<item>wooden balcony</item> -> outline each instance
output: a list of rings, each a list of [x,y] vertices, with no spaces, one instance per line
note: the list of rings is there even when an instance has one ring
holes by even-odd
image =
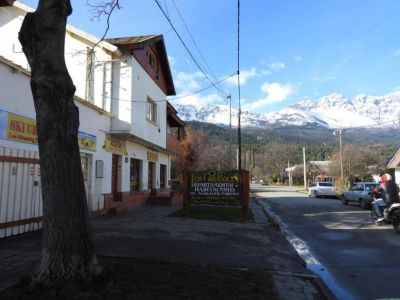
[[[183,153],[181,147],[181,141],[174,136],[169,134],[167,134],[166,144],[167,146],[167,150],[168,150],[179,156],[183,156]]]

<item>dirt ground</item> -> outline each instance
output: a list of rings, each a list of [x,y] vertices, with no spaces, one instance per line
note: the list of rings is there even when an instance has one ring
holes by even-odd
[[[138,299],[142,300],[159,299],[167,300],[172,299],[230,299],[250,299],[254,300],[261,299],[277,299],[270,274],[260,270],[241,270],[202,266],[193,266],[182,264],[142,260],[130,258],[121,258],[99,257],[100,262],[104,270],[104,275],[92,281],[83,283],[73,283],[48,287],[30,287],[30,278],[24,278],[18,284],[0,292],[0,299],[8,300],[21,299],[25,300],[46,299],[84,299],[102,299]]]

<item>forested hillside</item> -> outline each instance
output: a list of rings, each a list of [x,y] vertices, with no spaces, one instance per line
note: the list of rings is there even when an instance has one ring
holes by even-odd
[[[270,129],[251,128],[247,127],[242,129],[242,167],[251,171],[253,176],[261,178],[273,178],[280,181],[285,180],[285,168],[289,165],[303,164],[303,146],[306,153],[306,161],[333,161],[332,172],[338,172],[338,167],[333,165],[339,163],[339,134],[325,128],[308,126],[298,127],[293,126]],[[344,129],[342,133],[343,139],[343,154],[346,167],[346,177],[351,178],[356,176],[368,178],[370,172],[378,172],[384,168],[400,146],[400,133],[395,130],[380,131],[353,129]],[[196,167],[198,169],[215,168],[220,169],[236,167],[237,128],[232,128],[232,157],[229,156],[229,128],[213,124],[197,122],[187,122],[190,133],[200,154]]]

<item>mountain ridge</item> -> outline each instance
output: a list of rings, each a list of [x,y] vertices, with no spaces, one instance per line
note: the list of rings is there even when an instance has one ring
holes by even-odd
[[[314,100],[310,99],[303,100],[281,110],[264,114],[249,112],[242,113],[241,124],[245,127],[271,128],[293,126],[310,126],[321,127],[329,129],[344,128],[400,128],[400,93],[392,94],[384,96],[372,96],[361,94],[356,96],[351,100],[338,93],[334,93]],[[204,104],[190,105],[174,104],[180,117],[186,121],[197,121],[225,125],[229,125],[229,105],[223,105]],[[237,110],[232,107],[232,124],[237,124]]]

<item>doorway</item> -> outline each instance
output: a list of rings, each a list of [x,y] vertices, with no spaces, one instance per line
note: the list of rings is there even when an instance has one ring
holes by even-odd
[[[162,188],[162,189],[166,187],[166,180],[167,166],[163,164],[160,164],[160,188]]]
[[[148,165],[148,188],[151,192],[154,187],[155,189],[154,185],[155,163],[153,162],[149,162]]]
[[[89,198],[91,187],[90,183],[91,179],[91,171],[92,159],[92,155],[85,153],[80,153],[81,164],[82,172],[84,183],[86,195],[86,198],[89,205],[90,203]]]
[[[111,186],[111,192],[113,195],[115,201],[117,195],[118,189],[118,176],[120,164],[120,155],[113,154],[112,157],[112,167]]]

